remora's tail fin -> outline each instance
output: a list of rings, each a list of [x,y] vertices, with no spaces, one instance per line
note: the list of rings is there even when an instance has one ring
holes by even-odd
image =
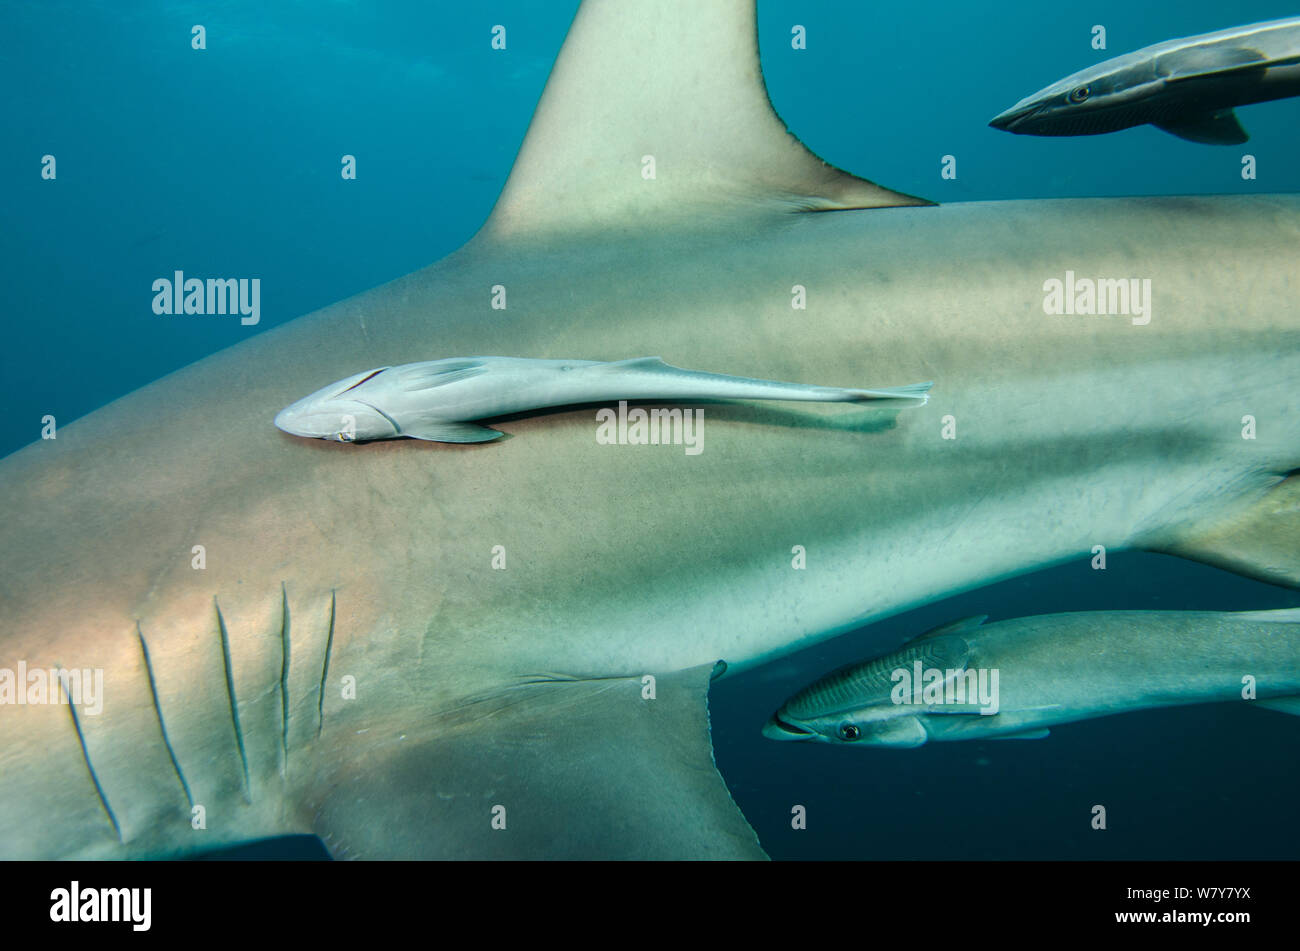
[[[1300,624],[1300,608],[1279,609],[1243,612],[1234,612],[1233,617],[1243,620],[1283,624]]]
[[[862,394],[861,399],[868,400],[900,401],[910,405],[923,405],[928,402],[929,392],[935,384],[930,381],[888,388],[856,391]]]
[[[573,21],[506,184],[483,233],[499,238],[591,229],[610,230],[636,219],[652,218],[661,225],[676,216],[693,219],[750,209],[821,210],[928,204],[932,203],[884,188],[825,164],[788,131],[771,106],[760,70],[754,0],[656,0],[640,3],[623,0],[585,0]]]
[[[1234,618],[1269,624],[1300,624],[1300,608],[1279,609],[1245,612],[1237,612],[1232,615]],[[1251,702],[1255,705],[1271,710],[1295,716],[1300,716],[1300,696],[1284,696],[1260,699]]]

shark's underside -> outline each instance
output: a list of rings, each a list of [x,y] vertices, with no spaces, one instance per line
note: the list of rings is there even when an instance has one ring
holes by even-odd
[[[435,265],[264,334],[153,383],[0,462],[7,516],[0,530],[0,666],[104,668],[104,713],[74,717],[66,705],[0,707],[0,855],[110,857],[176,854],[273,834],[315,831],[338,856],[745,857],[763,854],[712,764],[705,695],[718,660],[741,668],[923,601],[1108,546],[1174,551],[1281,583],[1300,583],[1293,470],[1300,461],[1300,314],[1294,304],[1300,201],[1296,196],[1012,202],[929,207],[823,165],[783,130],[761,87],[751,3],[674,1],[647,5],[589,2],[579,11],[494,215],[473,242]],[[876,379],[937,381],[929,406],[895,415],[840,406],[706,405],[707,450],[692,458],[673,446],[597,445],[592,409],[560,410],[492,424],[512,436],[487,447],[385,441],[360,447],[295,439],[273,428],[275,411],[327,380],[436,353],[615,360],[642,352],[732,375],[849,386]],[[1153,319],[1044,315],[1044,282],[1066,274],[1151,279]],[[508,310],[489,306],[496,284],[510,288]],[[792,308],[793,285],[806,289],[807,309]]]

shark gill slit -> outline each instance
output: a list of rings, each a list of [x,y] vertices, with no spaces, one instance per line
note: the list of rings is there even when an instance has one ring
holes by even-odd
[[[228,632],[217,598],[214,595],[214,604],[223,654],[226,685],[233,726],[242,768],[244,797],[247,802],[251,803],[251,789],[245,744],[238,712],[231,657]]]
[[[147,645],[143,636],[139,620],[137,620],[137,634],[141,648],[152,699],[163,743],[188,802],[192,809],[194,802],[191,790],[182,770],[166,729],[158,695],[155,678]]]
[[[124,843],[120,826],[116,816],[110,805],[105,792],[92,763],[86,741],[69,688],[66,671],[60,667],[59,676],[63,691],[68,699],[68,706],[74,727],[89,774],[103,808],[112,825],[119,843]]]
[[[326,686],[335,628],[336,600],[336,592],[331,590],[330,614],[329,616],[327,642],[324,657],[320,685],[318,693],[318,738],[323,730],[323,709]]]
[[[288,751],[288,731],[289,711],[288,688],[289,661],[291,648],[290,635],[290,613],[287,598],[287,588],[282,581],[282,630],[281,634],[282,662],[279,685],[280,689],[282,722],[281,727],[281,750],[282,754],[281,771],[282,777],[287,769]]]

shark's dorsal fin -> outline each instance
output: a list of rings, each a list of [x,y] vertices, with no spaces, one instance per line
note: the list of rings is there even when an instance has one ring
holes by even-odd
[[[499,238],[630,227],[633,220],[699,220],[711,212],[720,217],[746,210],[827,210],[931,203],[875,185],[824,163],[788,131],[769,101],[759,64],[754,0],[652,0],[584,0],[552,70],[512,170],[483,233]]]

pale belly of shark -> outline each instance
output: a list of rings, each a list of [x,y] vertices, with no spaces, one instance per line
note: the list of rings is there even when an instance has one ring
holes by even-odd
[[[539,673],[589,678],[661,676],[722,661],[744,667],[910,605],[1062,559],[1090,557],[1092,546],[1168,548],[1176,535],[1259,499],[1300,460],[1300,320],[1294,279],[1300,199],[1272,197],[1007,203],[806,215],[659,238],[501,248],[481,239],[445,261],[204,360],[86,417],[0,463],[8,516],[0,532],[0,663],[106,669],[104,713],[80,718],[85,753],[66,707],[17,707],[0,711],[0,838],[6,855],[127,855],[181,852],[278,832],[317,830],[332,788],[411,745],[481,730],[469,701]],[[597,445],[593,409],[550,412],[493,425],[517,437],[486,446],[305,444],[274,429],[274,412],[316,384],[368,366],[473,352],[609,360],[645,353],[730,374],[851,386],[863,380],[936,380],[930,405],[890,418],[847,407],[705,406],[705,448]],[[1152,321],[1044,315],[1043,282],[1065,273],[1152,280]],[[401,779],[429,798],[463,796],[424,772]],[[191,832],[191,799],[207,806],[209,834]],[[509,309],[491,310],[489,288],[510,287]],[[807,310],[791,309],[791,285],[807,287]],[[356,700],[339,695],[343,676],[356,677]],[[1242,439],[1243,416],[1257,420],[1257,439]],[[139,638],[150,650],[156,709]],[[203,545],[206,568],[192,568],[194,545]]]

